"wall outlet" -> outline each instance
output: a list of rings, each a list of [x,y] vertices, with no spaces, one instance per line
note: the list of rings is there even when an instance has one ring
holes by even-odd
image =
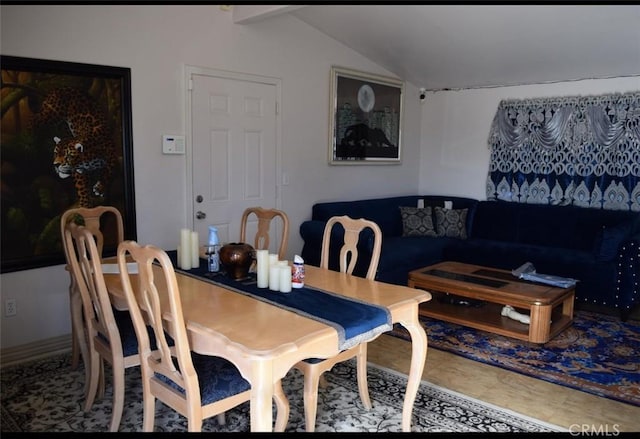
[[[6,299],[5,304],[5,316],[8,317],[17,315],[17,306],[16,299],[12,298],[10,299]]]

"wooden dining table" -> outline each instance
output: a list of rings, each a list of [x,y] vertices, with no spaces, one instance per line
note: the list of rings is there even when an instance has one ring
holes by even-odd
[[[273,431],[272,399],[275,385],[298,361],[308,358],[327,358],[340,353],[338,331],[332,326],[272,304],[192,276],[175,271],[191,348],[198,354],[220,356],[232,361],[251,385],[250,408],[251,432]],[[413,406],[421,379],[427,352],[427,336],[418,319],[418,304],[431,300],[429,292],[403,286],[384,283],[312,266],[306,265],[305,285],[383,307],[389,311],[393,324],[398,323],[410,333],[412,346],[411,365],[403,404],[402,431],[410,432]],[[127,306],[119,274],[105,273],[105,280],[114,308],[126,310]],[[156,276],[158,290],[163,288],[163,277]]]

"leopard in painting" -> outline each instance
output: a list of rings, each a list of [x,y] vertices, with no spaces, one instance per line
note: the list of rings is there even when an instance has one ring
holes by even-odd
[[[70,87],[63,87],[52,90],[42,101],[41,110],[33,115],[32,126],[50,125],[65,122],[71,136],[54,138],[53,165],[55,171],[61,179],[73,177],[78,204],[82,207],[94,207],[94,197],[104,198],[106,189],[117,162],[117,157],[107,117],[94,101],[81,91]]]
[[[54,168],[59,177],[63,179],[73,176],[78,201],[80,206],[85,207],[92,207],[90,202],[93,196],[103,197],[105,191],[104,182],[108,180],[110,167],[105,157],[100,154],[85,153],[84,146],[73,138],[63,140],[54,136],[55,147],[54,148]],[[97,172],[98,178],[94,178]],[[95,181],[93,185],[91,183]]]

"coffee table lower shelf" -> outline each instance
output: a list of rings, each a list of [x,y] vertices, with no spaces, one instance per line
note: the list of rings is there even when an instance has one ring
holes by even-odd
[[[455,305],[439,302],[435,292],[433,300],[420,305],[419,314],[425,316],[469,327],[534,343],[544,343],[552,338],[572,324],[572,317],[562,314],[562,304],[552,311],[551,323],[548,334],[530,334],[531,326],[501,315],[501,309],[505,305],[487,302],[480,307]],[[530,310],[523,310],[528,314]]]

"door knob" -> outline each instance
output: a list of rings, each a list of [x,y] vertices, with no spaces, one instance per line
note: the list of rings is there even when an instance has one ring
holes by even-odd
[[[206,213],[201,211],[197,211],[196,214],[196,218],[201,220],[206,218]]]

